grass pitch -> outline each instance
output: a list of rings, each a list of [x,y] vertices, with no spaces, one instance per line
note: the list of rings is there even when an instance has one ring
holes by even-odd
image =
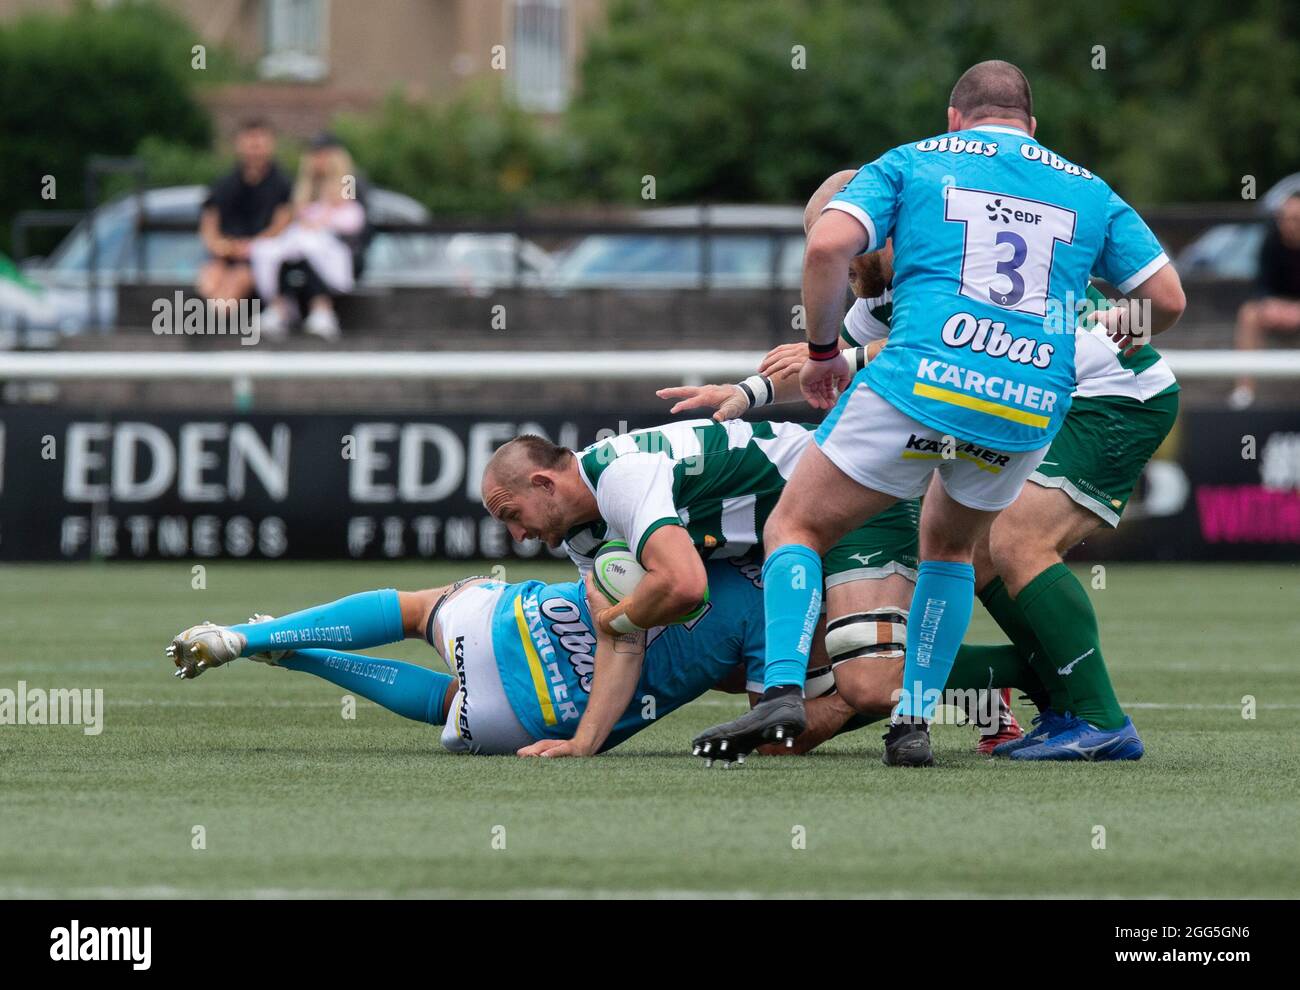
[[[239,621],[256,609],[280,613],[374,586],[423,587],[474,572],[474,565],[207,563],[207,590],[191,589],[191,563],[0,567],[0,686],[103,688],[106,708],[102,735],[88,736],[77,726],[0,726],[0,897],[417,896],[1054,896],[1297,897],[1300,840],[1300,568],[1277,566],[1108,566],[1105,590],[1093,591],[1113,677],[1148,746],[1147,757],[1132,765],[1014,765],[977,756],[973,728],[948,725],[934,730],[939,768],[925,773],[884,768],[876,727],[841,737],[808,758],[753,759],[745,768],[707,771],[686,753],[691,733],[741,711],[741,699],[712,693],[597,760],[540,761],[454,756],[439,749],[436,731],[359,700],[355,721],[341,718],[341,689],[306,675],[239,662],[184,684],[161,653],[174,631],[199,620]],[[417,641],[377,652],[441,666],[434,653]],[[566,575],[560,564],[513,564],[509,577]],[[1003,640],[979,607],[969,641]],[[1255,698],[1255,718],[1242,718],[1243,696]],[[203,826],[206,849],[194,849],[195,826]]]

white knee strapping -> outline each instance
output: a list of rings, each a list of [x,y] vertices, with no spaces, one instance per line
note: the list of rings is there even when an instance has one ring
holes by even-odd
[[[908,611],[898,606],[887,606],[839,617],[829,622],[825,638],[826,650],[834,665],[851,659],[897,659],[905,655]]]

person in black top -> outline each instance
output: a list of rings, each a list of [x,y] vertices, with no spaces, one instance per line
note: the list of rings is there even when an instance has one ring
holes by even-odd
[[[249,262],[251,244],[255,239],[276,236],[290,220],[291,182],[274,161],[275,137],[268,124],[261,120],[250,120],[240,126],[235,141],[237,164],[233,171],[213,184],[203,204],[199,232],[211,259],[200,270],[196,288],[202,296],[221,306],[232,307],[253,293],[254,283]]]
[[[1291,194],[1282,204],[1260,250],[1257,295],[1244,304],[1239,311],[1235,335],[1235,347],[1242,350],[1256,350],[1263,347],[1269,335],[1293,336],[1300,332],[1300,190]],[[1249,376],[1239,378],[1229,400],[1230,407],[1240,409],[1248,407],[1254,401],[1254,382]]]
[[[258,294],[262,301],[260,331],[271,336],[281,336],[304,313],[303,330],[326,339],[336,338],[340,331],[333,298],[352,291],[363,254],[367,227],[364,192],[348,152],[334,135],[323,133],[313,138],[302,158],[292,200],[293,219],[278,236],[256,238],[250,250],[251,267]]]

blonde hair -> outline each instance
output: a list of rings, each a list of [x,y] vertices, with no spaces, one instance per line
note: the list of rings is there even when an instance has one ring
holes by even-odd
[[[295,207],[301,207],[315,201],[339,202],[344,199],[344,183],[346,177],[354,176],[353,162],[347,150],[340,146],[330,146],[319,151],[304,153],[300,161],[292,196]],[[314,176],[311,167],[311,158],[318,154],[328,155],[325,176]]]

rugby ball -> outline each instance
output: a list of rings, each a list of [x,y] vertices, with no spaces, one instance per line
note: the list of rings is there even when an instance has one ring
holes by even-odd
[[[613,540],[601,545],[595,557],[593,575],[598,589],[613,603],[618,603],[633,593],[646,573],[625,541]]]
[[[598,588],[607,599],[616,604],[631,595],[647,573],[624,540],[611,540],[602,545],[596,553],[593,566],[593,578]],[[703,615],[709,609],[709,595],[707,589],[704,600],[699,606],[676,621],[682,623],[693,621]]]

